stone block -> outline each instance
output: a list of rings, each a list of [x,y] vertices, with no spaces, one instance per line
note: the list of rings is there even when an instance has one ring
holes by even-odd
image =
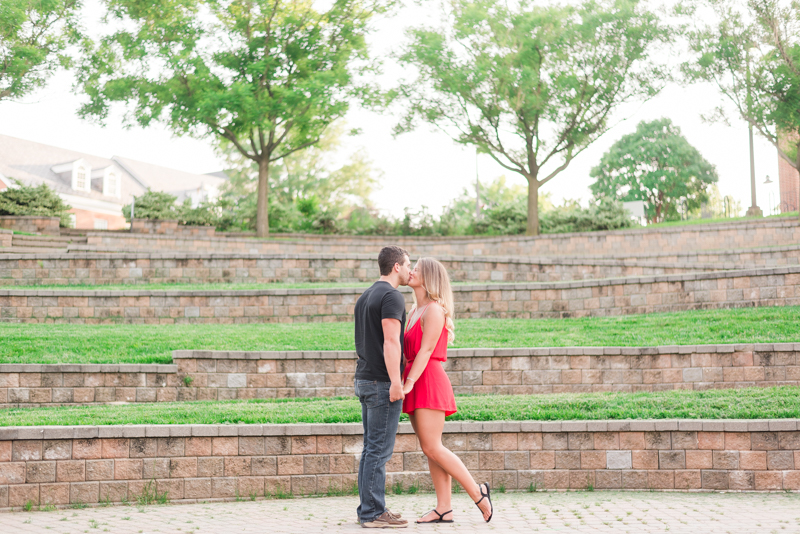
[[[616,450],[612,451],[606,451],[607,465],[607,469],[614,470],[624,470],[631,469],[632,465],[632,454],[630,450]]]
[[[10,507],[23,507],[29,504],[36,505],[40,504],[40,489],[39,484],[24,484],[22,485],[13,485],[8,487],[8,501]]]
[[[99,482],[84,482],[82,483],[74,483],[70,484],[70,504],[90,504],[99,502]]]
[[[40,462],[26,462],[26,472],[25,481],[28,483],[51,483],[56,481],[56,461],[44,461]]]
[[[702,489],[725,490],[729,488],[728,472],[723,470],[703,470],[701,474],[702,480]]]
[[[85,468],[87,481],[112,480],[114,479],[114,460],[110,459],[105,460],[86,460]]]
[[[40,494],[40,505],[64,505],[69,504],[70,483],[51,483],[49,484],[40,484],[39,492]]]
[[[647,470],[658,469],[659,461],[659,451],[653,450],[636,450],[631,451],[632,467],[635,470]]]

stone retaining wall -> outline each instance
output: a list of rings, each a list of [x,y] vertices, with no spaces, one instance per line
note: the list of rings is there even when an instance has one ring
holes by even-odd
[[[669,347],[600,347],[493,349],[449,349],[445,368],[456,394],[529,394],[614,391],[629,392],[681,389],[707,389],[800,385],[800,344],[782,344],[673,346]],[[19,407],[58,404],[98,404],[116,402],[147,402],[302,397],[352,396],[356,356],[353,351],[258,352],[177,351],[172,354],[176,365],[0,364],[0,407]]]
[[[141,219],[134,218],[132,222],[132,232],[139,234],[168,235],[173,235],[199,237],[215,237],[215,228],[211,226],[204,226],[182,225],[176,220],[163,220]]]
[[[379,272],[376,255],[338,254],[242,254],[135,253],[127,254],[70,253],[46,255],[10,254],[0,255],[0,285],[88,285],[170,283],[301,283],[312,282],[365,283],[375,281]],[[734,264],[711,264],[626,261],[597,259],[527,259],[507,257],[490,258],[478,257],[444,257],[440,259],[448,270],[452,280],[458,282],[540,282],[713,271],[733,268]]]
[[[800,266],[780,268],[532,284],[455,285],[454,292],[456,318],[555,318],[655,313],[686,310],[765,306],[800,306]],[[116,323],[150,324],[187,323],[334,322],[351,320],[355,303],[364,288],[325,288],[321,289],[283,289],[240,291],[142,291],[0,290],[0,321],[44,323]],[[404,294],[410,307],[411,293],[404,287]]]
[[[673,227],[665,228],[565,234],[552,234],[533,237],[522,236],[421,238],[385,236],[310,236],[294,239],[259,240],[244,238],[188,238],[165,236],[145,236],[134,234],[91,232],[87,233],[89,246],[105,251],[171,251],[257,253],[357,253],[376,254],[385,244],[395,244],[405,247],[412,255],[524,256],[578,254],[583,255],[635,254],[697,250],[737,249],[755,244],[765,247],[797,244],[800,240],[800,223],[793,219]]]
[[[0,427],[0,510],[18,509],[27,505],[85,505],[133,501],[146,490],[164,493],[170,501],[187,502],[272,496],[281,492],[303,495],[352,489],[356,481],[362,439],[360,423],[323,425],[172,425],[88,427]],[[461,458],[475,479],[510,489],[587,489],[773,491],[800,491],[800,428],[796,419],[707,421],[693,420],[446,423],[443,442]],[[393,456],[387,465],[387,488],[397,483],[407,488],[414,485],[424,490],[432,489],[426,459],[408,423],[400,425]]]
[[[0,216],[0,228],[16,231],[30,233],[39,233],[49,235],[59,235],[60,217],[30,216]]]
[[[12,246],[13,235],[13,231],[5,229],[0,229],[0,248],[8,247]]]

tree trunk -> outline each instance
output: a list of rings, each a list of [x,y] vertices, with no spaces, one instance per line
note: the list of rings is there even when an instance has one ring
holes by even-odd
[[[261,160],[259,161],[258,174],[257,202],[256,225],[256,233],[257,237],[269,237],[269,206],[268,202],[269,196],[269,162],[270,154],[264,153]]]
[[[527,207],[528,215],[526,235],[533,236],[539,235],[539,221],[538,198],[539,183],[536,177],[528,177],[528,205]]]

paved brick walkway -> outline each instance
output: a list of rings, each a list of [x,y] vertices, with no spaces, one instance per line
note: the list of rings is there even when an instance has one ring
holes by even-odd
[[[497,514],[490,524],[483,523],[477,510],[464,494],[453,496],[458,521],[452,525],[411,525],[408,530],[443,533],[484,532],[589,532],[640,533],[662,532],[696,534],[715,533],[800,533],[800,494],[779,493],[767,494],[725,494],[574,492],[570,493],[517,493],[494,496]],[[237,502],[139,507],[129,506],[43,512],[0,513],[0,533],[89,533],[96,532],[129,533],[238,533],[243,532],[277,534],[288,533],[323,534],[363,532],[354,522],[354,510],[357,503],[355,497],[327,497],[253,502]],[[434,500],[432,494],[389,496],[390,507],[413,519],[431,507]]]

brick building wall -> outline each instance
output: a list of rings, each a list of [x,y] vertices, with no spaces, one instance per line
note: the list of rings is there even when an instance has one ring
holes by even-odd
[[[800,201],[800,175],[797,170],[793,167],[784,159],[778,156],[779,178],[780,202],[780,209],[782,213],[798,211],[798,201]]]
[[[303,495],[351,489],[357,481],[357,459],[362,447],[361,424],[317,425],[146,425],[67,427],[0,427],[0,509],[19,509],[27,504],[61,506],[129,502],[147,490],[165,493],[169,501],[192,502],[213,499],[261,498],[282,492]],[[800,491],[800,430],[797,419],[707,421],[692,420],[446,423],[442,441],[461,458],[474,477],[508,489],[587,489],[771,491]],[[402,423],[399,430],[393,455],[387,466],[387,488],[397,484],[432,490],[426,459],[408,423]]]
[[[117,215],[113,215],[78,209],[73,208],[68,212],[75,215],[75,228],[92,230],[101,228],[97,221],[105,221],[106,229],[113,230],[124,229],[126,225],[126,220],[121,214]]]

